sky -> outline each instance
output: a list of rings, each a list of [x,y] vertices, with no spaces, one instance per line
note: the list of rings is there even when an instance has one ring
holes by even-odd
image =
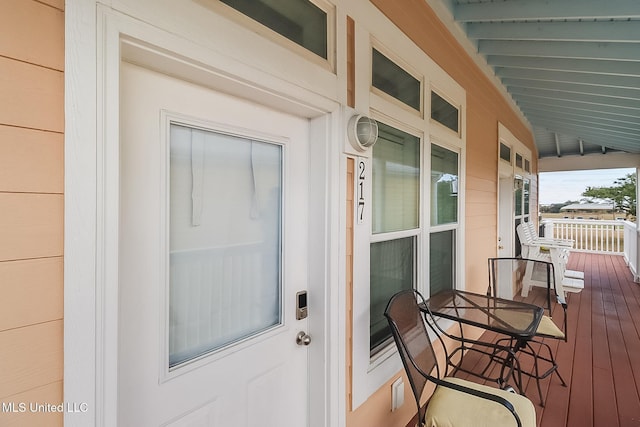
[[[621,178],[630,173],[635,173],[635,169],[631,168],[626,168],[622,169],[609,169],[563,172],[545,172],[539,174],[539,204],[548,204],[565,202],[566,200],[578,201],[583,198],[582,194],[588,186],[595,187],[607,187],[612,185],[616,179]]]

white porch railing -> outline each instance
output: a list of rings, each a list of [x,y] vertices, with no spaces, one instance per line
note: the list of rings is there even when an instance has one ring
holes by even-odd
[[[545,224],[544,233],[545,237],[550,237],[562,239],[571,239],[575,242],[573,250],[578,251],[596,253],[623,254],[625,242],[624,235],[624,221],[590,220],[554,219],[547,219],[542,222]]]
[[[572,239],[575,243],[573,251],[597,253],[618,254],[623,255],[633,274],[637,276],[637,256],[638,236],[636,224],[632,222],[617,220],[613,221],[603,220],[552,219],[546,219],[542,221],[545,237],[550,237],[562,239]]]

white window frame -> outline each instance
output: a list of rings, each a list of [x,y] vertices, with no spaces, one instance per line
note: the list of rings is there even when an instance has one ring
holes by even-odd
[[[466,181],[464,172],[465,168],[465,148],[458,139],[449,138],[449,141],[445,141],[440,137],[433,136],[430,141],[429,148],[429,163],[431,156],[431,145],[434,144],[450,151],[455,152],[458,156],[458,192],[457,215],[457,221],[452,223],[435,225],[431,225],[430,214],[428,220],[428,230],[429,236],[433,233],[452,230],[455,230],[455,248],[456,252],[454,260],[455,264],[454,281],[454,289],[465,289],[464,259],[463,252],[465,238],[462,224],[464,224],[464,211]],[[453,133],[450,129],[443,126],[442,127]],[[425,288],[425,296],[429,295]],[[431,254],[428,251],[427,255]]]
[[[509,202],[511,205],[511,217],[509,220],[512,230],[509,236],[503,236],[503,239],[509,239],[509,245],[513,245],[511,248],[511,255],[516,253],[515,240],[515,221],[520,218],[522,222],[526,217],[529,221],[532,213],[531,202],[533,198],[531,192],[531,185],[535,180],[531,173],[524,170],[525,162],[528,161],[531,166],[532,151],[522,143],[504,124],[498,122],[498,136],[497,153],[499,161],[498,164],[498,182],[502,178],[512,178],[514,185],[517,178],[522,179],[524,186],[525,179],[530,183],[529,212],[526,216],[524,213],[524,190],[522,195],[523,199],[523,211],[520,215],[516,215],[516,207],[513,199]],[[509,163],[501,158],[500,158],[500,143],[512,149]],[[522,167],[516,166],[516,155],[522,156]],[[498,218],[498,226],[500,229],[503,219]],[[498,195],[501,191],[498,187]],[[500,212],[500,206],[498,206],[498,212]],[[502,203],[499,199],[497,203]]]
[[[466,91],[376,9],[368,6],[356,27],[356,81],[369,81],[369,85],[356,86],[356,102],[359,112],[414,135],[421,135],[420,228],[417,244],[416,277],[416,288],[424,294],[428,294],[428,280],[429,256],[428,233],[430,229],[430,195],[427,169],[430,164],[430,140],[436,138],[449,149],[454,148],[459,151],[459,184],[458,223],[456,265],[457,270],[456,279],[459,287],[464,287],[464,207],[466,124]],[[364,222],[354,221],[353,274],[354,288],[353,292],[352,369],[352,407],[354,411],[386,383],[402,371],[402,364],[393,343],[371,357],[369,350],[369,336],[370,267],[369,250],[371,242],[381,238],[372,234],[371,221],[371,203],[372,189],[370,183],[365,190],[369,208],[365,209]],[[371,86],[371,52],[374,47],[422,82],[422,107],[420,113],[396,99]],[[432,87],[438,88],[438,93],[459,108],[459,134],[442,125],[434,125],[430,117],[430,92]],[[357,156],[357,161],[364,161],[370,172],[372,167],[371,152],[356,152],[345,143],[344,148],[345,154]]]

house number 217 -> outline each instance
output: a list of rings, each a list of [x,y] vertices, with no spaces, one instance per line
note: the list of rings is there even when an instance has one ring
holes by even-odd
[[[364,222],[365,200],[364,192],[365,178],[366,177],[365,172],[366,166],[364,161],[360,160],[358,164],[358,169],[357,192],[357,221],[359,224]]]

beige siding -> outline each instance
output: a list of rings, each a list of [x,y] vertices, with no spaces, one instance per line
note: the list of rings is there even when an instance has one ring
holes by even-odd
[[[7,412],[1,415],[0,418],[3,427],[21,427],[25,426],[36,427],[42,427],[59,426],[63,425],[62,413],[31,412],[29,403],[46,402],[62,402],[63,398],[62,385],[62,381],[57,381],[37,388],[31,389],[29,391],[4,398],[0,398],[0,405],[3,403],[8,404],[13,403],[17,411],[12,413]],[[19,412],[19,403],[25,404],[25,412]]]
[[[0,335],[0,358],[3,362],[0,366],[0,376],[4,379],[0,386],[0,396],[11,396],[43,385],[62,380],[63,356],[62,342],[63,332],[63,324],[61,320],[3,331]],[[53,404],[58,404],[61,402],[49,402]]]
[[[63,72],[7,58],[0,57],[0,97],[3,101],[0,105],[0,123],[21,127],[59,132],[64,130],[64,121],[63,117],[64,111],[62,102],[64,89]]]
[[[29,192],[62,193],[64,186],[63,164],[64,160],[64,139],[61,133],[48,132],[22,128],[0,125],[0,181],[3,191],[22,193]]]
[[[0,27],[4,33],[11,36],[0,38],[0,51],[7,57],[57,70],[64,70],[64,32],[59,32],[60,15],[64,12],[53,7],[45,7],[40,3],[35,1],[15,0],[4,0],[0,6]],[[63,0],[51,4],[59,3],[58,7],[62,8]]]
[[[64,103],[64,0],[7,0],[0,3],[0,97],[3,101],[0,107],[0,296],[0,403],[13,403],[15,412],[0,411],[0,426],[62,426],[62,414],[36,408],[34,413],[28,404],[60,405],[63,397],[63,275]],[[20,403],[27,405],[25,412],[20,412]]]
[[[55,319],[63,319],[63,266],[62,257],[54,257],[10,262],[0,262],[0,295],[4,296],[0,300],[0,331],[4,331],[45,322]]]

